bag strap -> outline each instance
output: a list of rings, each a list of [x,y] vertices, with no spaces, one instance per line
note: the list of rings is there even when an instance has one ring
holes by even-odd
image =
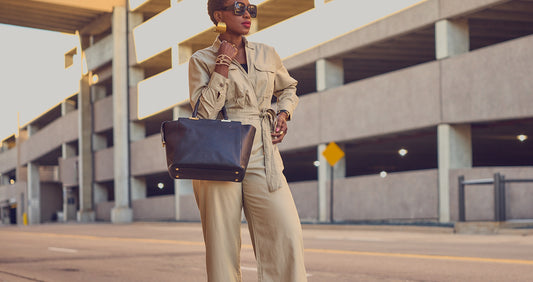
[[[160,130],[161,135],[161,139],[163,147],[165,147],[166,143],[164,131],[165,124],[169,121],[165,121],[163,122],[162,122]],[[197,119],[198,110],[200,101],[200,99],[199,98],[196,104],[192,113],[192,118]],[[222,113],[224,120],[225,121],[229,121],[229,120],[225,106],[224,105],[220,112]]]
[[[200,102],[200,98],[199,98],[196,103],[194,109],[192,113],[192,118],[197,118],[198,110]],[[220,112],[222,113],[224,121],[225,120],[229,120],[225,106],[223,106]]]

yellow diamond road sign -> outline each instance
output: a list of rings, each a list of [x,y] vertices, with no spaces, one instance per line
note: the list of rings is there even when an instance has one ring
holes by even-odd
[[[335,166],[336,163],[345,156],[345,154],[341,148],[334,142],[330,142],[326,148],[322,153],[322,154],[326,159],[331,166]]]

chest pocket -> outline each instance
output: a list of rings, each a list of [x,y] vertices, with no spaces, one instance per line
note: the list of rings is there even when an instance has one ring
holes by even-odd
[[[249,91],[243,78],[238,67],[232,64],[229,68],[229,80],[228,87],[226,95],[226,108],[236,108],[243,109],[249,102],[249,100],[247,104],[247,96]]]
[[[256,73],[256,95],[258,95],[258,100],[261,104],[266,100],[271,101],[274,90],[275,70],[275,66],[267,63],[255,63],[254,66]]]

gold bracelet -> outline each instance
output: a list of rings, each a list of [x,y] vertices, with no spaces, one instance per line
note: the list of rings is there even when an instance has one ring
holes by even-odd
[[[221,65],[229,67],[231,65],[228,63],[223,62],[219,62],[214,65]]]
[[[215,65],[223,65],[228,67],[230,66],[230,62],[222,60],[220,61],[216,61]]]
[[[231,62],[232,60],[233,59],[229,56],[225,54],[221,54],[217,56],[216,61],[227,61]]]
[[[228,57],[230,56],[223,54],[221,54],[217,56],[215,63],[217,65],[221,65],[228,66],[228,68],[231,64],[231,57]]]

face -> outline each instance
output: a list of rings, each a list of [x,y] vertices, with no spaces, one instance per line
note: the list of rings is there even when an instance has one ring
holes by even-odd
[[[230,33],[238,35],[245,35],[249,33],[251,25],[251,17],[248,6],[250,5],[249,0],[237,0],[239,1],[231,0],[227,0],[225,3],[225,7],[228,7],[227,10],[221,11],[216,11],[215,16],[218,21],[222,21],[226,23],[227,27],[227,33]],[[246,6],[244,7],[240,7],[244,9],[239,10],[240,12],[245,11],[240,15],[235,15],[234,6],[236,2],[240,2]]]

